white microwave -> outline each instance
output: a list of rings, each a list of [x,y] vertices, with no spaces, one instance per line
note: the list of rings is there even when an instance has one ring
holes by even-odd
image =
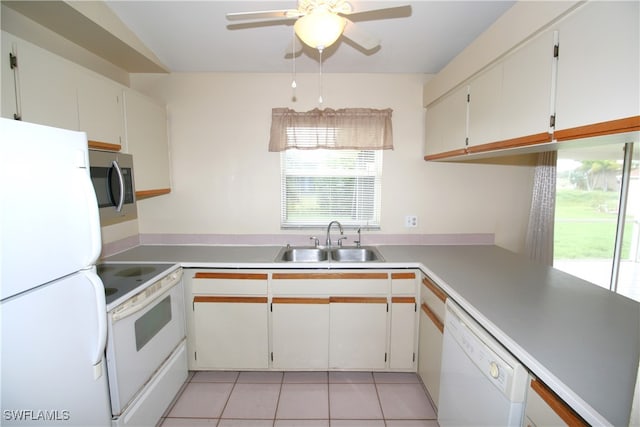
[[[96,150],[89,150],[90,173],[98,203],[101,225],[105,226],[137,218],[137,214],[132,156],[128,154]]]

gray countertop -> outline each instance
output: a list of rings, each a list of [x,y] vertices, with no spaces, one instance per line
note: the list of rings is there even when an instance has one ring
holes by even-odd
[[[175,262],[187,267],[236,268],[419,268],[439,284],[449,295],[491,333],[535,375],[543,381],[592,425],[628,425],[640,355],[640,304],[634,301],[555,269],[531,263],[523,257],[496,246],[377,246],[386,262],[378,263],[274,263],[280,247],[270,246],[140,246],[108,258],[105,262]]]

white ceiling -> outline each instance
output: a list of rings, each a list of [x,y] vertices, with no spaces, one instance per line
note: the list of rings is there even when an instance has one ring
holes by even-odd
[[[173,72],[291,72],[293,60],[285,57],[293,35],[293,25],[266,25],[255,28],[229,29],[228,25],[236,23],[226,19],[226,13],[237,12],[296,8],[297,1],[243,1],[173,1],[130,1],[108,0],[107,4],[120,18],[158,57]],[[407,5],[411,5],[412,13],[410,17],[357,22],[358,26],[381,39],[381,47],[375,52],[363,52],[342,38],[334,45],[326,49],[323,55],[323,71],[327,73],[436,73],[488,27],[515,2],[506,0],[486,1],[479,0],[463,1],[404,1],[352,0],[354,12],[373,9]],[[296,60],[296,71],[301,72],[316,72],[318,68],[318,52],[308,47]]]

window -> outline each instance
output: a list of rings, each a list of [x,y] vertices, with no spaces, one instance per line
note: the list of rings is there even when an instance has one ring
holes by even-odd
[[[382,166],[382,150],[336,150],[326,149],[304,150],[291,149],[281,152],[281,228],[300,228],[311,227],[315,228],[325,226],[332,220],[339,220],[343,226],[380,228],[380,201]]]
[[[391,109],[378,110],[362,108],[311,110],[304,113],[285,108],[273,108],[269,146],[269,151],[281,152],[281,228],[322,228],[335,219],[345,226],[380,229],[380,219],[382,160],[382,150],[393,149]]]
[[[640,162],[640,144],[626,144],[626,156],[624,144],[611,144],[602,146],[558,151],[554,241],[554,267],[631,298],[640,301]],[[620,205],[625,209],[620,211]]]

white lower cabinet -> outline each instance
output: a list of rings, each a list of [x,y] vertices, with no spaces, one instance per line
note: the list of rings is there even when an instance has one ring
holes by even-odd
[[[389,368],[395,370],[412,370],[415,366],[415,357],[416,351],[415,347],[416,339],[416,301],[415,297],[411,297],[393,296],[391,307],[391,326],[390,353]]]
[[[273,369],[310,370],[327,370],[329,357],[327,344],[329,340],[329,298],[307,297],[301,298],[273,297],[271,307],[272,329],[272,346],[271,357]]]
[[[407,272],[391,272],[391,299],[389,369],[394,370],[415,371],[417,361],[418,319],[416,295],[418,291],[418,274],[412,270]]]
[[[418,372],[434,404],[437,409],[439,403],[440,381],[440,373],[441,369],[444,323],[444,303],[446,299],[446,294],[429,279],[425,276],[421,290],[421,296],[419,352],[418,368]]]
[[[193,273],[187,273],[186,277],[187,287],[190,291],[191,310],[187,310],[191,353],[190,361],[191,369],[269,369],[269,342],[268,338],[269,308],[267,294],[267,274],[259,273],[244,273],[200,270]]]
[[[196,350],[195,358],[198,367],[216,369],[268,369],[268,306],[266,297],[239,297],[195,296],[194,301],[194,319],[196,326],[195,334]]]
[[[387,362],[387,315],[388,305],[386,297],[331,297],[330,306],[329,367],[333,369],[385,369]]]
[[[189,362],[191,370],[240,369],[312,370],[378,370],[415,371],[417,346],[417,318],[416,306],[418,287],[416,271],[396,273],[386,270],[277,270],[264,272],[235,270],[191,269],[185,275],[185,291],[192,306],[187,311]]]

